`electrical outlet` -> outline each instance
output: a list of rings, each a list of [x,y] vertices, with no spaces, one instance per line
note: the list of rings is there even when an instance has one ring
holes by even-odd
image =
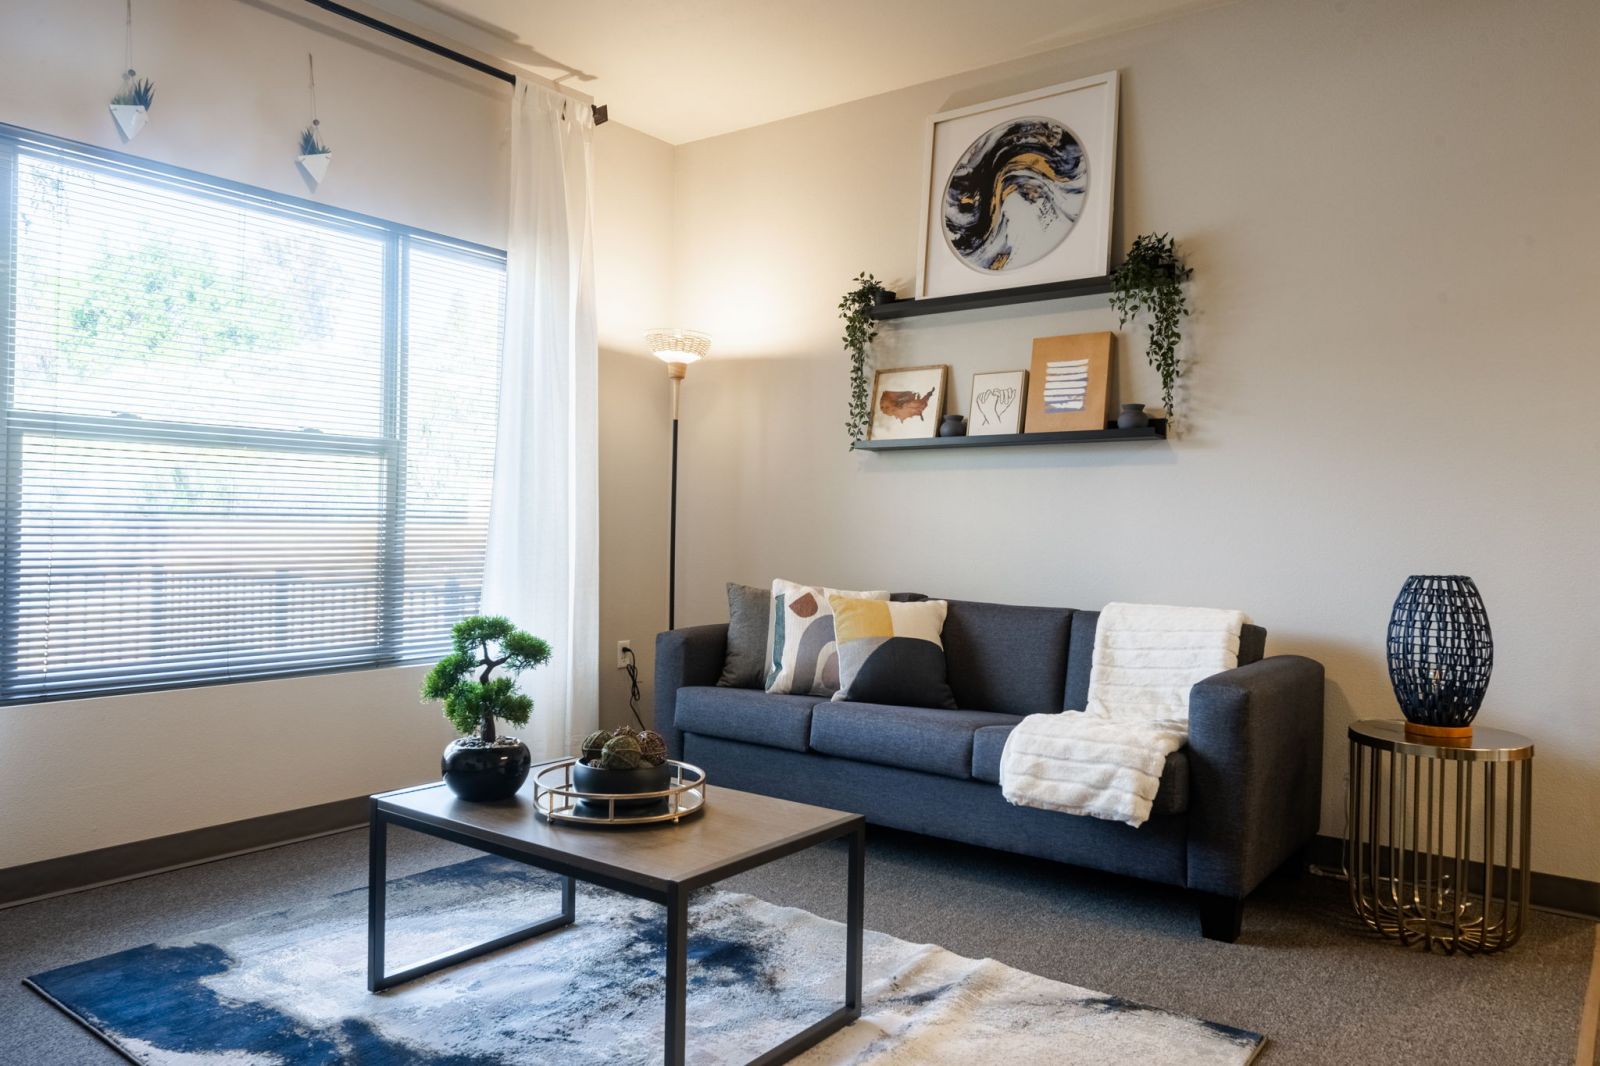
[[[617,642],[616,651],[616,668],[623,669],[627,667],[632,652],[631,641],[624,640]]]

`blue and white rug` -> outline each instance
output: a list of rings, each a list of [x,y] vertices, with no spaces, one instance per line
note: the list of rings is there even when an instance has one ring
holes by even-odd
[[[365,888],[36,975],[26,982],[136,1062],[164,1066],[334,1066],[493,1066],[555,1062],[565,1066],[659,1062],[662,1044],[664,911],[659,907],[580,883],[576,924],[375,996],[365,992]],[[1141,1006],[982,960],[868,931],[864,944],[864,1017],[798,1060],[805,1064],[970,1063],[978,1061],[1169,1064],[1245,1064],[1261,1050],[1262,1035]],[[705,891],[691,906],[688,1042],[690,1063],[742,1063],[829,1013],[842,999],[844,928],[838,923],[741,894]],[[560,909],[554,879],[506,861],[486,856],[395,881],[390,885],[388,958],[392,969],[481,940]]]

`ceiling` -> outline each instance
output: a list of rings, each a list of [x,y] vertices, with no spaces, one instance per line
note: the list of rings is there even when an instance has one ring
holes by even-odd
[[[375,0],[378,6],[459,41],[551,77],[568,74],[567,83],[609,106],[612,118],[673,144],[721,134],[1029,55],[1219,2],[1215,0],[1016,0],[976,9],[968,0],[496,0]]]

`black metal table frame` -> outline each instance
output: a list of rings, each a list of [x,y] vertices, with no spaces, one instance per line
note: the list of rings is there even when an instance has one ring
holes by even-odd
[[[590,869],[578,862],[508,846],[462,826],[442,824],[386,809],[376,796],[370,802],[368,893],[368,991],[376,993],[573,923],[575,919],[575,881],[580,880],[665,906],[667,911],[664,1062],[670,1066],[682,1066],[685,1060],[687,980],[688,906],[692,891],[830,840],[849,837],[847,896],[845,991],[843,1006],[749,1062],[754,1066],[785,1062],[852,1023],[860,1016],[864,914],[865,824],[862,819],[800,837],[759,856],[719,867],[709,874],[659,890]],[[561,879],[561,910],[556,914],[478,944],[437,955],[392,974],[385,973],[385,943],[387,864],[387,829],[391,824],[557,874]]]

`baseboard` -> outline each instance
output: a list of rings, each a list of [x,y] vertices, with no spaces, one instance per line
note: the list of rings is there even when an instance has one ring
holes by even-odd
[[[82,889],[192,865],[358,827],[367,823],[369,801],[367,795],[346,799],[7,868],[0,870],[0,908]]]
[[[1531,905],[1538,909],[1600,921],[1600,883],[1574,878],[1534,871],[1531,878]],[[1315,865],[1336,871],[1342,868],[1344,841],[1340,838],[1319,835],[1314,842],[1311,859]],[[1479,869],[1477,875],[1481,881],[1481,864],[1472,864]]]

